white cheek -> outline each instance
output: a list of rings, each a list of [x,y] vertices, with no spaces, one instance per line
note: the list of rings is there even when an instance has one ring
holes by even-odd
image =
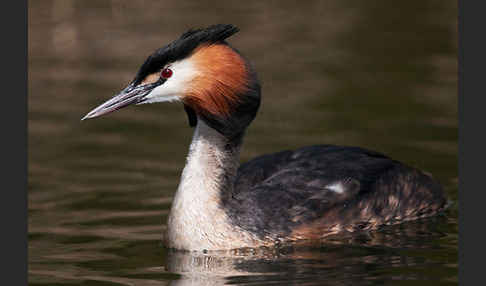
[[[148,103],[170,101],[176,101],[180,99],[180,96],[188,91],[189,85],[190,83],[197,74],[198,73],[194,65],[189,58],[189,59],[184,60],[172,63],[170,66],[173,72],[172,76],[168,79],[161,85],[153,89],[146,97],[146,101],[143,103]]]

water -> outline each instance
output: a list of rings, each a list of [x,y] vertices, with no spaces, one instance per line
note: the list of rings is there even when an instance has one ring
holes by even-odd
[[[29,192],[28,196],[29,232],[29,284],[34,285],[212,285],[226,284],[265,285],[453,285],[457,284],[457,88],[457,3],[449,1],[362,2],[346,1],[253,1],[213,1],[211,6],[198,1],[37,1],[29,1]],[[192,133],[181,106],[177,104],[158,104],[127,108],[100,119],[80,122],[82,116],[121,89],[131,80],[139,66],[153,50],[173,40],[190,27],[206,26],[215,23],[234,23],[242,30],[229,41],[252,60],[263,83],[263,102],[258,116],[249,129],[242,152],[242,162],[269,152],[322,143],[361,146],[379,151],[431,173],[442,182],[452,205],[444,215],[388,228],[375,233],[336,237],[326,243],[224,253],[194,254],[168,251],[161,244],[162,234]]]

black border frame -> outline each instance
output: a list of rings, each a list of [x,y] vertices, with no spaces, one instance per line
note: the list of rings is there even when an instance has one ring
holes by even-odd
[[[27,66],[28,52],[28,32],[27,28],[28,18],[28,1],[5,1],[2,6],[2,34],[2,75],[1,79],[2,91],[1,117],[2,127],[2,149],[3,153],[2,190],[3,204],[1,208],[2,226],[2,245],[5,263],[2,269],[2,284],[9,285],[27,285],[27,257],[28,253],[27,234],[27,121],[27,102],[28,80]]]
[[[484,81],[484,68],[486,60],[485,55],[486,46],[484,42],[484,11],[479,5],[479,1],[469,1],[467,6],[459,0],[458,5],[458,93],[459,147],[458,154],[459,188],[458,198],[459,204],[459,258],[459,284],[466,285],[477,285],[479,281],[484,280],[484,265],[482,261],[484,257],[484,246],[486,237],[483,233],[484,221],[484,215],[481,211],[484,207],[485,193],[482,187],[484,172],[484,147],[486,143],[484,132]],[[465,81],[465,52],[467,48],[468,70],[468,78]],[[464,30],[466,17],[468,22],[468,30]]]

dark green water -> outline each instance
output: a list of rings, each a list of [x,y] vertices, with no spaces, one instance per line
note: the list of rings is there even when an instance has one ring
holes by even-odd
[[[211,5],[198,1],[32,1],[29,6],[29,285],[220,285],[225,284],[268,285],[456,285],[458,272],[457,243],[457,56],[457,1],[212,1]],[[313,144],[357,145],[379,151],[431,173],[442,182],[452,205],[444,215],[387,228],[375,233],[342,237],[314,246],[248,251],[231,255],[214,253],[199,255],[169,251],[160,244],[170,206],[192,134],[181,106],[177,104],[158,104],[127,108],[100,119],[80,122],[80,118],[93,108],[116,93],[131,80],[139,66],[152,51],[171,41],[188,28],[206,26],[215,23],[234,23],[242,31],[228,40],[253,62],[263,83],[263,100],[260,112],[248,131],[242,153],[242,162],[258,155]]]

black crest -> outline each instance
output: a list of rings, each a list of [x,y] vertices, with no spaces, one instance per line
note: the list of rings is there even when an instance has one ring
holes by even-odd
[[[230,24],[216,24],[203,29],[192,29],[181,35],[178,39],[167,45],[157,50],[151,55],[146,60],[139,70],[132,84],[137,85],[148,75],[158,71],[165,65],[170,62],[173,62],[185,58],[196,48],[201,44],[205,43],[210,44],[222,42],[227,38],[238,32],[238,28]]]

